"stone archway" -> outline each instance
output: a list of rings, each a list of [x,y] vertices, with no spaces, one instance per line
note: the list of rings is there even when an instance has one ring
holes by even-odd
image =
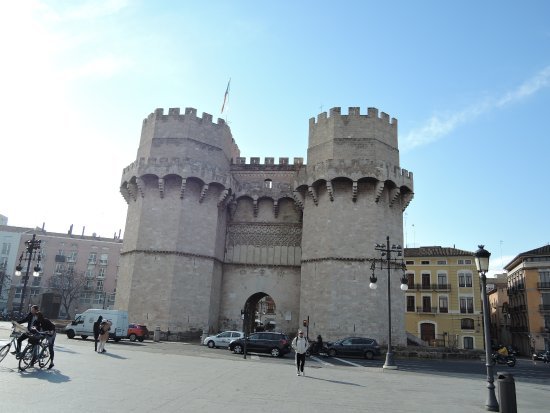
[[[273,330],[277,324],[275,320],[275,311],[276,307],[273,298],[265,292],[256,292],[247,299],[244,306],[243,317],[243,329],[246,334],[256,331]]]

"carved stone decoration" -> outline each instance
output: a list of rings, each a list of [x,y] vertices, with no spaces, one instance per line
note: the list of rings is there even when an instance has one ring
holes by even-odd
[[[129,183],[127,187],[128,192],[131,197],[135,202],[137,198],[136,188],[134,184],[130,183]]]
[[[309,186],[308,188],[308,192],[312,198],[314,202],[315,205],[318,205],[318,200],[316,192],[314,187],[313,186]]]
[[[355,202],[357,201],[358,185],[357,181],[353,181],[352,186],[352,201]]]
[[[403,207],[402,209],[403,211],[407,208],[409,204],[412,200],[414,196],[414,194],[413,192],[409,192],[402,195],[402,203]]]
[[[164,198],[164,179],[159,177],[158,182],[160,197],[163,198]]]
[[[258,215],[258,198],[259,197],[255,196],[253,198],[253,211],[254,217],[257,217]]]
[[[379,201],[383,191],[385,184],[385,182],[383,181],[379,181],[376,183],[375,190],[375,201],[377,202]]]
[[[230,190],[226,189],[221,192],[221,193],[218,200],[218,207],[222,206],[227,197],[229,193],[229,191]]]
[[[209,186],[208,184],[204,184],[201,191],[199,199],[199,203],[202,203],[204,199],[209,188]]]
[[[136,183],[139,193],[143,199],[144,195],[143,182],[141,178],[137,177],[136,179]]]
[[[397,199],[398,199],[401,192],[399,188],[393,188],[390,194],[390,205],[388,206],[392,207]]]
[[[232,198],[228,205],[229,215],[230,213],[230,218],[233,219],[235,215],[237,208],[237,203],[234,198]]]
[[[302,237],[302,228],[300,224],[287,224],[283,225],[271,224],[256,224],[249,223],[245,224],[237,224],[229,225],[227,232],[227,245],[252,245],[260,247],[279,246],[300,246]]]
[[[328,193],[330,201],[334,201],[334,196],[332,183],[331,181],[327,181],[326,184],[327,193]]]
[[[304,200],[301,194],[297,191],[293,191],[292,195],[295,202],[300,209],[301,210],[303,210],[304,206]]]
[[[182,181],[180,191],[180,199],[182,199],[184,198],[184,194],[186,189],[186,178],[183,178]]]
[[[273,212],[276,219],[278,216],[279,208],[278,204],[278,200],[274,200],[273,205]]]

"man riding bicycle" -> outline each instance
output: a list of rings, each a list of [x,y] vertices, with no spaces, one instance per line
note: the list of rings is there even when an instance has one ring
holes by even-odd
[[[48,367],[48,371],[54,367],[53,359],[54,361],[54,344],[56,335],[55,326],[50,320],[44,317],[42,313],[39,310],[36,314],[37,318],[32,328],[42,333],[46,333],[46,339],[48,342],[48,347],[50,355],[50,364]],[[34,365],[35,360],[33,360]]]
[[[21,349],[21,345],[24,340],[28,339],[32,327],[37,318],[36,314],[39,312],[39,305],[32,305],[31,310],[26,317],[16,322],[20,324],[27,322],[27,333],[23,333],[17,340],[17,344],[16,349],[11,353],[19,356]]]

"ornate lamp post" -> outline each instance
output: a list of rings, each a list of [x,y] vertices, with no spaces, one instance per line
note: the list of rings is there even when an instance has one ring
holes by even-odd
[[[490,329],[489,308],[486,287],[486,274],[488,270],[490,253],[484,249],[484,245],[478,245],[479,249],[474,253],[475,261],[478,272],[480,275],[483,310],[483,321],[485,345],[485,353],[487,376],[487,382],[488,394],[486,404],[486,409],[489,411],[499,411],[499,405],[495,395],[494,376],[493,365],[491,362],[491,338]]]
[[[26,270],[24,278],[24,283],[21,295],[19,310],[21,312],[23,312],[23,308],[25,296],[27,285],[29,278],[29,274],[32,260],[37,262],[34,268],[33,275],[35,277],[39,277],[41,269],[40,267],[41,253],[41,240],[36,240],[36,234],[33,234],[32,239],[25,241],[25,251],[20,255],[19,263],[16,267],[15,276],[21,276],[23,268],[22,263],[23,260],[27,261]]]
[[[375,250],[380,251],[382,258],[378,260],[374,259],[371,266],[372,274],[370,278],[371,283],[370,283],[369,287],[374,290],[377,288],[377,279],[375,275],[376,261],[380,262],[380,269],[387,269],[387,286],[388,308],[388,346],[385,363],[383,366],[384,369],[396,369],[398,368],[394,360],[394,354],[392,350],[391,341],[392,320],[391,317],[391,294],[390,285],[391,268],[399,268],[403,270],[403,274],[401,278],[401,290],[406,291],[408,288],[407,279],[405,273],[405,265],[402,260],[398,261],[399,257],[402,257],[402,247],[399,245],[390,245],[389,236],[386,236],[386,244],[376,244]],[[397,255],[392,259],[392,253]]]

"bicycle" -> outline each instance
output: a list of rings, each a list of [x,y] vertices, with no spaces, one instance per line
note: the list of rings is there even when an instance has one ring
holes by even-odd
[[[7,344],[3,345],[0,349],[0,363],[4,359],[12,347],[17,348],[17,340],[23,333],[27,331],[25,327],[18,323],[12,320],[12,332],[10,335],[10,340]]]
[[[21,354],[19,361],[19,370],[23,371],[32,366],[37,362],[40,368],[44,368],[49,362],[51,357],[48,346],[48,341],[46,338],[46,333],[40,332],[35,332],[35,334],[29,336],[27,345]]]

